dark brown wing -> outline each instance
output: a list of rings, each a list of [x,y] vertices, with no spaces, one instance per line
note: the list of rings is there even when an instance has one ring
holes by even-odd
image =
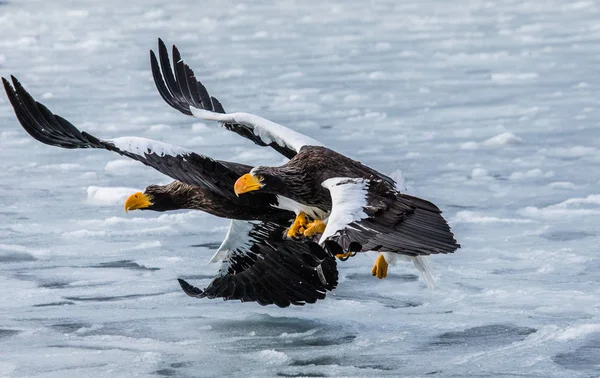
[[[42,143],[67,149],[82,148],[95,148],[108,150],[141,162],[172,178],[188,184],[207,189],[221,196],[226,200],[241,204],[257,206],[269,206],[277,203],[276,196],[264,193],[258,195],[237,197],[233,191],[233,186],[238,177],[250,171],[251,167],[241,164],[215,160],[187,149],[157,141],[144,138],[132,137],[126,137],[102,140],[79,130],[67,120],[58,115],[54,114],[42,104],[34,100],[16,78],[12,77],[14,89],[6,79],[2,78],[6,92],[21,125],[31,136]]]
[[[430,202],[390,190],[387,182],[380,180],[339,178],[328,180],[323,184],[330,190],[333,204],[327,227],[320,240],[323,244],[326,240],[335,241],[346,250],[355,251],[370,251],[393,252],[410,256],[446,253],[452,253],[460,247],[439,208]]]
[[[179,279],[182,288],[187,295],[199,298],[221,298],[228,300],[255,301],[262,305],[274,304],[280,307],[313,303],[320,299],[324,299],[327,291],[333,290],[337,286],[338,274],[335,259],[316,243],[283,240],[284,227],[270,222],[246,222],[232,221],[239,226],[230,228],[228,236],[215,256],[223,259],[223,263],[217,275],[204,290],[195,287],[183,280]]]

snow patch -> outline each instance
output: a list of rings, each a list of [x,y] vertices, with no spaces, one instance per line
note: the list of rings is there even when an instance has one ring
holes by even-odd
[[[548,185],[548,186],[552,188],[563,189],[576,189],[579,187],[578,186],[571,182],[565,181],[560,181],[558,182],[553,182]]]
[[[482,215],[476,212],[470,211],[459,211],[453,219],[452,222],[455,223],[468,223],[491,224],[497,223],[514,224],[525,224],[534,223],[534,221],[529,219],[513,218],[502,218],[490,216]]]
[[[186,140],[186,144],[196,146],[200,145],[204,145],[206,144],[206,140],[204,137],[200,136],[196,136],[194,137],[189,138]]]
[[[343,101],[346,103],[357,103],[364,100],[364,98],[360,95],[356,94],[352,94],[344,97]]]
[[[194,132],[209,132],[211,129],[206,124],[201,122],[196,122],[198,123],[193,123],[191,126],[191,131]]]
[[[41,166],[40,168],[44,169],[60,171],[66,171],[64,172],[76,170],[81,168],[83,167],[79,164],[73,163],[63,163],[59,164],[53,164]]]
[[[134,168],[138,167],[143,163],[130,159],[119,159],[117,160],[109,161],[104,168],[105,171],[113,173],[128,173],[122,171],[129,171],[130,168]]]
[[[208,216],[207,213],[193,210],[192,211],[182,212],[163,213],[156,217],[146,218],[148,217],[132,217],[128,215],[127,217],[120,217],[114,216],[103,219],[93,219],[80,221],[80,224],[92,227],[104,227],[108,226],[117,227],[122,225],[133,224],[146,225],[151,223],[158,224],[187,224],[192,221],[199,218],[204,218]],[[211,233],[216,232],[220,232],[223,230],[219,229],[220,230],[210,230]],[[132,214],[133,212],[128,213]]]
[[[65,12],[68,17],[79,18],[83,18],[88,17],[89,13],[87,10],[69,10]]]
[[[161,247],[162,245],[160,241],[156,240],[157,241],[153,241],[145,242],[141,243],[129,249],[134,250],[141,250],[155,248]]]
[[[512,73],[508,72],[506,73],[493,73],[491,76],[491,80],[496,83],[501,84],[511,84],[518,83],[526,81],[531,81],[537,79],[539,75],[535,72],[521,73]]]
[[[392,46],[391,45],[389,42],[377,42],[375,46],[375,50],[378,51],[386,51],[390,50]]]
[[[33,248],[21,245],[9,244],[0,244],[0,250],[12,251],[15,252],[28,253],[34,255],[43,255],[47,254],[51,251],[50,250],[45,248]]]
[[[147,19],[154,20],[162,18],[165,14],[164,10],[160,9],[153,9],[148,11],[143,14],[143,17]]]
[[[498,146],[515,145],[520,144],[524,141],[522,139],[514,134],[509,132],[503,133],[490,138],[480,143],[485,146]]]
[[[560,333],[556,336],[556,340],[562,341],[566,341],[571,340],[580,339],[587,335],[598,332],[600,332],[600,324],[594,323],[589,324],[583,324],[571,327],[569,327]]]
[[[467,138],[472,136],[473,134],[473,130],[470,128],[466,128],[468,129],[458,129],[453,131],[453,133],[456,137]]]
[[[165,124],[156,124],[158,125],[153,125],[149,127],[149,131],[152,132],[158,132],[171,131],[172,129],[173,128],[169,125]]]
[[[475,150],[481,147],[495,147],[512,146],[520,144],[524,141],[521,138],[510,132],[505,132],[480,142],[471,141],[465,142],[460,145],[460,149],[465,150]]]
[[[556,204],[541,208],[530,206],[520,210],[520,213],[527,216],[548,219],[561,219],[565,217],[593,216],[600,215],[600,194],[593,194],[586,197],[580,198],[572,198]]]
[[[244,76],[246,73],[246,71],[242,69],[230,69],[228,70],[219,70],[214,76],[215,78],[220,79],[224,79],[240,77]]]
[[[80,175],[79,178],[87,180],[93,180],[97,179],[97,173],[95,172],[93,172],[89,171],[91,172],[86,172]]]
[[[253,355],[254,359],[261,361],[268,365],[282,365],[289,361],[290,358],[284,353],[270,349],[268,350],[263,350],[254,354]]]
[[[549,178],[554,176],[554,172],[552,171],[543,172],[541,169],[537,168],[524,172],[513,172],[509,177],[509,179],[513,180],[517,180],[527,178]]]
[[[140,190],[131,188],[123,187],[109,187],[89,186],[87,189],[87,195],[88,203],[96,205],[100,205],[109,206],[121,204],[121,206],[128,196],[136,192],[139,192]]]
[[[470,173],[471,178],[477,178],[488,177],[489,175],[488,171],[486,169],[479,167],[475,167],[477,168],[472,169],[471,174]]]
[[[85,238],[101,236],[106,236],[107,232],[104,230],[93,230],[81,229],[79,230],[71,231],[62,233],[61,236],[65,238]]]
[[[597,155],[598,151],[595,147],[581,146],[572,146],[570,147],[560,147],[549,149],[544,149],[540,150],[540,153],[552,156],[566,158],[581,158],[581,157]]]
[[[371,72],[368,76],[369,79],[374,80],[384,80],[388,78],[390,76],[384,72],[380,71],[374,71],[376,72]]]
[[[478,143],[473,141],[469,141],[469,142],[462,143],[460,146],[460,149],[465,150],[475,150],[479,148],[479,144]]]

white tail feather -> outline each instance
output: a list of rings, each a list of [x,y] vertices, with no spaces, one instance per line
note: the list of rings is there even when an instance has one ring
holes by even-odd
[[[431,260],[430,256],[410,256],[402,255],[391,252],[380,252],[383,256],[388,264],[393,265],[399,260],[401,260],[409,262],[413,262],[416,269],[420,272],[423,279],[427,285],[431,289],[435,289],[435,280],[432,274]]]
[[[420,272],[422,277],[425,281],[427,285],[430,289],[435,289],[435,281],[432,275],[431,261],[430,256],[415,256],[410,258],[416,268]]]

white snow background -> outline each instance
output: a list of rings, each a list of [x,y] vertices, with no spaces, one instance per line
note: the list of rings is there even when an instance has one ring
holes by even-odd
[[[229,111],[253,112],[291,127],[384,172],[401,170],[410,191],[441,206],[463,247],[453,255],[433,257],[438,288],[429,291],[408,263],[391,268],[389,278],[379,281],[369,274],[374,255],[362,255],[340,264],[339,288],[318,304],[282,309],[247,303],[192,299],[179,290],[178,276],[202,287],[217,268],[206,263],[226,231],[227,221],[198,212],[160,213],[123,211],[122,201],[131,191],[171,180],[150,169],[106,151],[61,149],[40,144],[27,135],[16,120],[4,93],[0,94],[0,377],[226,376],[358,376],[461,377],[465,376],[600,377],[600,123],[600,5],[593,1],[524,0],[514,1],[255,1],[44,1],[0,0],[0,76],[16,75],[33,96],[80,128],[100,137],[143,136],[181,145],[216,158],[256,164],[280,164],[281,156],[224,130],[180,114],[163,103],[152,82],[148,52],[161,36],[169,46],[175,43],[198,77]]]

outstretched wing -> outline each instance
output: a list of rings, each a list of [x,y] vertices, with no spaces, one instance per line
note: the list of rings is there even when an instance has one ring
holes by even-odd
[[[219,121],[225,128],[238,134],[262,146],[269,146],[290,159],[304,146],[321,146],[321,143],[309,137],[276,123],[252,114],[244,113],[234,113],[226,114],[220,102],[215,98],[210,96],[202,83],[198,81],[190,67],[184,63],[177,48],[173,45],[173,69],[172,69],[167,49],[162,40],[158,39],[160,66],[153,51],[150,52],[151,64],[154,80],[158,90],[162,97],[169,105],[182,113],[206,120]]]
[[[337,286],[338,274],[335,259],[316,243],[283,240],[284,227],[270,222],[251,222],[232,220],[228,234],[211,262],[222,261],[222,265],[216,276],[203,291],[179,278],[182,289],[187,295],[199,298],[215,298],[220,297],[226,300],[256,301],[262,305],[274,304],[280,307],[313,303],[320,299],[324,299],[327,291],[333,290]]]
[[[154,80],[159,93],[165,102],[173,108],[186,115],[193,116],[189,106],[205,109],[216,112],[226,113],[219,101],[215,98],[210,96],[202,83],[196,80],[194,73],[188,65],[184,63],[176,46],[173,46],[173,67],[171,70],[171,64],[167,49],[163,41],[158,38],[160,65],[153,50],[150,50],[151,67]]]
[[[383,180],[373,180],[358,178],[332,178],[323,182],[322,186],[330,191],[332,202],[332,211],[328,219],[326,228],[319,242],[325,245],[327,241],[335,241],[346,250],[357,251],[374,250],[384,252],[393,252],[411,256],[445,253],[451,253],[460,247],[439,209],[434,204],[418,198],[396,192]]]
[[[135,137],[125,137],[102,140],[79,130],[68,121],[58,115],[54,114],[42,104],[34,100],[16,78],[12,77],[13,88],[7,80],[2,78],[6,92],[21,125],[32,137],[43,143],[64,148],[96,148],[109,150],[138,161],[155,169],[164,174],[187,184],[194,185],[210,190],[224,197],[239,203],[246,201],[264,201],[268,203],[275,202],[275,196],[245,199],[236,197],[232,187],[239,176],[250,171],[250,167],[245,165],[214,160],[187,149],[150,139]]]

